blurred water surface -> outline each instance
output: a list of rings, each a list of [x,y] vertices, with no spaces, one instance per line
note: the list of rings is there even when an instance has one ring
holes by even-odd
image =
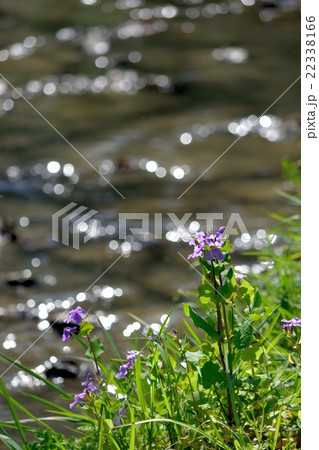
[[[117,340],[145,326],[127,314],[132,313],[150,323],[160,323],[160,318],[171,306],[177,290],[193,288],[198,280],[177,252],[188,255],[187,239],[199,226],[195,213],[223,212],[226,223],[233,211],[240,214],[252,238],[238,235],[235,239],[236,259],[242,270],[256,272],[267,269],[240,255],[240,250],[267,246],[266,232],[273,224],[266,212],[287,210],[286,201],[277,196],[273,188],[283,187],[280,176],[280,161],[283,156],[299,157],[299,84],[293,87],[260,120],[255,121],[299,75],[299,1],[274,1],[234,0],[214,3],[200,0],[179,0],[169,3],[138,0],[97,1],[93,0],[58,2],[51,0],[0,0],[0,72],[18,91],[0,79],[1,168],[0,177],[2,232],[0,252],[1,281],[0,314],[0,343],[3,353],[16,359],[49,325],[58,315],[79,301],[92,314],[97,311],[103,323]],[[77,250],[53,242],[51,238],[51,216],[72,201],[99,211],[92,239]],[[79,350],[74,344],[63,346],[56,331],[51,329],[20,359],[25,364],[43,371],[62,359],[73,359]],[[142,239],[129,237],[124,241],[118,238],[118,212],[148,212],[152,224],[156,213],[164,213],[163,240],[154,240],[152,233]],[[34,387],[34,381],[12,367],[5,376],[10,388]],[[173,211],[180,218],[187,212],[194,213],[181,235],[166,214]],[[97,172],[83,159],[19,96],[19,92],[96,168]],[[243,137],[190,189],[178,198],[225,150],[239,136]],[[95,280],[124,252],[124,256],[99,280]],[[97,171],[112,182],[125,200],[101,178]],[[9,366],[0,360],[1,372]]]

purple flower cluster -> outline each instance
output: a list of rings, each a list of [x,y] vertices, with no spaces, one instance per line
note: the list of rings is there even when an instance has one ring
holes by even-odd
[[[141,352],[134,350],[130,350],[132,351],[128,351],[126,358],[127,363],[124,364],[120,366],[119,373],[114,377],[122,379],[123,378],[127,375],[129,369],[131,369],[136,361],[137,357],[140,353]]]
[[[86,397],[89,393],[94,391],[97,389],[95,385],[94,387],[93,381],[98,381],[94,378],[90,378],[90,372],[89,371],[86,378],[86,381],[82,382],[81,385],[84,386],[84,390],[80,394],[76,394],[74,397],[74,401],[70,404],[70,410],[80,402],[86,402]]]
[[[301,328],[301,319],[297,318],[299,317],[294,317],[294,318],[290,320],[283,319],[280,321],[285,323],[282,326],[283,331],[288,331],[291,333],[293,333],[294,326],[297,326]]]
[[[226,256],[219,250],[224,244],[222,240],[223,234],[225,227],[224,226],[219,228],[219,230],[215,234],[211,233],[199,232],[195,234],[194,238],[190,238],[189,245],[194,245],[194,249],[193,253],[188,256],[188,259],[197,257],[205,255],[206,260],[212,260],[214,257],[218,260],[223,260]],[[205,252],[205,248],[209,247],[209,250]]]
[[[113,420],[114,425],[118,425],[117,426],[121,424],[121,422],[120,418],[122,417],[126,417],[126,408],[120,408],[119,410],[115,411],[115,418]]]
[[[82,322],[85,315],[86,315],[86,311],[82,308],[79,306],[73,310],[69,311],[68,316],[64,321],[64,322],[68,324],[72,321],[74,321],[77,325],[81,325]],[[65,327],[63,333],[62,337],[62,341],[66,342],[70,337],[71,336],[71,332],[73,332],[77,331],[77,327],[76,326],[72,326],[70,327]]]

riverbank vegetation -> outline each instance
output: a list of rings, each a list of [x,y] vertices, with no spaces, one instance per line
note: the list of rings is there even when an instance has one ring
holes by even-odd
[[[70,311],[66,320],[62,340],[75,339],[92,365],[92,370],[79,385],[76,395],[70,395],[59,386],[2,354],[4,359],[44,382],[64,402],[64,406],[26,392],[26,403],[21,404],[10,395],[3,380],[0,379],[1,394],[12,414],[12,420],[0,422],[0,441],[10,449],[114,449],[118,450],[149,449],[295,449],[300,447],[300,217],[298,212],[300,201],[300,170],[292,161],[284,160],[283,165],[284,177],[289,180],[290,192],[281,192],[295,208],[295,213],[289,217],[273,215],[279,225],[269,233],[278,236],[280,244],[273,245],[270,236],[268,248],[254,254],[262,261],[272,262],[268,270],[258,275],[239,273],[232,264],[232,246],[222,227],[215,233],[199,232],[190,240],[191,252],[187,260],[199,277],[199,289],[184,300],[184,323],[178,330],[168,327],[169,312],[160,330],[149,329],[145,336],[135,334],[134,338],[128,339],[126,356],[121,355],[108,331],[104,329],[104,339],[100,339],[87,319],[87,311],[79,306]],[[43,405],[44,415],[36,418],[27,408],[28,396],[38,400]],[[70,426],[66,436],[55,431],[55,425],[62,422]]]

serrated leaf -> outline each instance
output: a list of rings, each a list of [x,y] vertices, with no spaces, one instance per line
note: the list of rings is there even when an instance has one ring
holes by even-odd
[[[84,320],[81,325],[80,327],[78,336],[81,337],[87,337],[91,332],[94,328],[94,326],[85,320]]]
[[[234,288],[235,288],[237,284],[233,268],[231,267],[230,267],[226,275],[226,277],[231,283]]]
[[[264,314],[260,314],[254,313],[252,314],[250,314],[249,317],[254,321],[256,321],[260,319],[264,316]]]
[[[200,350],[199,350],[195,352],[187,351],[186,350],[185,355],[188,361],[192,363],[197,364],[203,356],[203,352]]]
[[[225,251],[230,252],[232,251],[232,246],[229,240],[226,240],[224,244],[221,248],[221,251]]]
[[[255,291],[254,289],[247,280],[243,280],[238,290],[238,298],[242,301],[247,305],[250,305],[253,300],[255,296]]]
[[[202,304],[206,304],[210,302],[212,298],[212,288],[209,284],[205,283],[205,284],[200,285],[198,289],[199,295],[199,300],[200,300]]]
[[[253,328],[250,320],[248,320],[243,323],[241,327],[234,336],[233,343],[237,349],[244,349],[247,347],[251,340],[253,333]]]
[[[261,306],[262,302],[261,296],[260,295],[258,291],[256,291],[255,294],[255,296],[252,303],[252,308],[253,310],[259,308]]]
[[[253,361],[257,359],[256,353],[258,349],[259,345],[257,344],[253,344],[247,349],[242,350],[241,355],[241,359],[244,361]]]
[[[202,380],[203,387],[208,390],[212,385],[213,384],[222,382],[224,379],[223,375],[220,370],[218,365],[209,361],[204,364],[204,365],[201,370]]]
[[[207,322],[203,319],[190,307],[189,308],[190,316],[195,326],[196,326],[204,330],[213,340],[217,340],[221,337],[217,331]]]
[[[205,268],[208,273],[211,269],[211,267],[210,262],[209,262],[203,257],[201,257],[200,260],[201,265]]]
[[[94,359],[94,357],[98,359],[104,352],[104,348],[103,345],[97,336],[95,336],[91,339],[90,344],[86,352],[86,356],[91,359]]]
[[[234,291],[234,287],[231,281],[227,278],[225,278],[223,284],[219,289],[219,292],[223,299],[227,299],[231,296]]]

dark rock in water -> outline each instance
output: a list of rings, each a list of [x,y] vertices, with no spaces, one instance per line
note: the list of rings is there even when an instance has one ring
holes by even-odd
[[[36,280],[32,279],[24,279],[26,280],[22,280],[21,283],[22,286],[27,287],[36,286],[38,284]]]
[[[17,240],[17,236],[15,232],[15,228],[14,224],[12,224],[3,222],[1,223],[0,224],[0,232],[1,236],[5,238],[8,242],[16,242]]]
[[[123,57],[124,58],[119,58],[113,61],[113,66],[117,68],[128,68],[132,67],[132,65],[129,60]]]
[[[11,279],[6,281],[6,283],[8,286],[15,287],[19,286],[28,287],[37,286],[38,284],[39,283],[35,280],[30,278],[26,279]]]
[[[63,335],[64,328],[68,326],[76,327],[78,329],[73,333],[78,334],[80,326],[76,324],[72,323],[73,324],[67,324],[64,322],[59,321],[53,322],[55,321],[50,321],[50,324],[53,329],[61,336]]]
[[[52,378],[59,377],[73,379],[77,377],[79,373],[80,370],[78,365],[76,362],[69,360],[63,360],[59,362],[59,361],[50,368],[45,371],[47,378]]]
[[[257,6],[259,6],[261,8],[272,8],[277,9],[279,6],[279,2],[268,0],[260,0],[257,2]]]
[[[8,286],[13,286],[13,287],[21,285],[19,284],[21,283],[17,280],[13,279],[14,280],[7,280],[6,283]]]

